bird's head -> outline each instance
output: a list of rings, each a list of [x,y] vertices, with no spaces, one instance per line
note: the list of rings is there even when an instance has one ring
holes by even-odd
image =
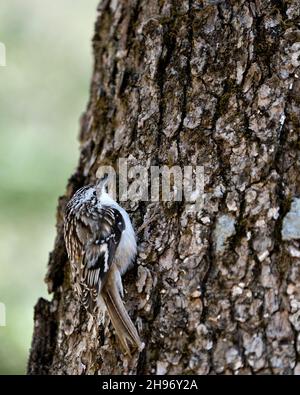
[[[103,176],[98,179],[95,186],[96,192],[98,197],[100,197],[103,193],[107,193],[108,192],[107,190],[108,184],[110,177],[108,173],[104,173]]]

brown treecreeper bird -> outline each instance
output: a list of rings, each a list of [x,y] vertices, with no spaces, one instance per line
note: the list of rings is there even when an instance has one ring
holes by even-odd
[[[145,345],[141,341],[137,331],[125,308],[122,299],[124,295],[121,277],[133,263],[137,252],[136,237],[129,216],[126,211],[111,198],[106,191],[108,176],[106,175],[94,185],[85,186],[78,190],[67,204],[64,221],[64,235],[67,251],[71,266],[73,285],[81,301],[90,313],[94,315],[102,311],[105,306],[124,351],[130,356],[130,345],[141,351]]]

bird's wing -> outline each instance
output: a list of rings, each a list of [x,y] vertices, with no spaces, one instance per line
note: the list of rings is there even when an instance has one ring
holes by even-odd
[[[121,238],[123,230],[125,229],[125,224],[121,213],[115,208],[104,206],[99,211],[99,222],[95,225],[96,229],[93,230],[95,236],[92,242],[87,242],[83,258],[83,265],[84,267],[82,280],[91,288],[96,288],[99,293],[105,282],[108,273],[111,267],[115,253]]]
[[[77,236],[82,244],[83,248],[79,281],[82,289],[82,304],[91,311],[94,309],[96,300],[104,285],[112,265],[116,250],[120,241],[125,225],[122,214],[115,208],[102,205],[95,216],[95,212],[82,215],[80,221],[76,226]]]

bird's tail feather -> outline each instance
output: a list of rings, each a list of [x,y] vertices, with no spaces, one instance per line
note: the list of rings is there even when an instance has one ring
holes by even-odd
[[[129,356],[131,355],[129,345],[130,344],[137,348],[141,351],[144,347],[144,343],[142,343],[135,327],[127,312],[120,295],[115,283],[113,282],[108,282],[104,288],[102,292],[102,296],[109,314],[111,320],[117,335],[124,350]]]

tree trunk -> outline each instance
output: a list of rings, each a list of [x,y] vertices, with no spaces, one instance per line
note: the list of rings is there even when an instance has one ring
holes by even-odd
[[[219,0],[103,0],[100,4],[93,42],[95,63],[88,106],[81,123],[79,166],[68,182],[66,195],[60,199],[57,217],[57,236],[54,250],[51,255],[46,279],[52,301],[39,300],[35,308],[35,327],[28,370],[29,374],[265,374],[300,374],[300,189],[299,178],[300,41],[298,0],[223,1]],[[193,211],[187,202],[124,202],[136,228],[146,224],[138,236],[139,253],[135,267],[124,276],[126,306],[146,345],[144,350],[129,360],[123,355],[108,318],[104,326],[90,327],[86,312],[75,301],[70,280],[70,270],[63,238],[63,214],[66,203],[78,188],[95,180],[98,167],[105,164],[117,167],[118,158],[127,158],[129,165],[203,166],[205,177],[205,200],[202,212]],[[155,213],[156,219],[146,223]]]

